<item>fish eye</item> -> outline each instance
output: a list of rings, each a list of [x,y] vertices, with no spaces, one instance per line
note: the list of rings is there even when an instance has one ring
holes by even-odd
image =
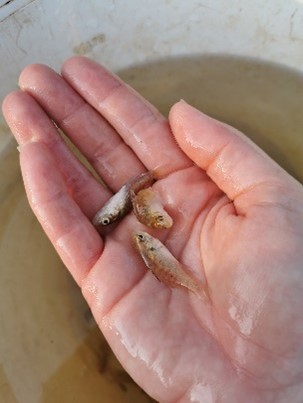
[[[110,219],[108,217],[104,217],[101,222],[102,224],[102,225],[106,226],[106,225],[110,224]]]
[[[157,218],[158,221],[162,222],[164,219],[165,218],[161,215],[160,214]]]
[[[144,241],[144,236],[141,234],[137,234],[137,238],[141,241]]]

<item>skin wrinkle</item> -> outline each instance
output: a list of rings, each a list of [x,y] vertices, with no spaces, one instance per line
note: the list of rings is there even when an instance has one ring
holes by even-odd
[[[68,147],[65,143],[58,140],[50,149],[54,151],[54,155],[60,155],[61,153],[55,151],[59,149],[63,149],[63,152],[68,153],[73,160],[73,163],[77,163],[81,164],[79,170],[78,168],[72,176],[70,173],[63,172],[65,171],[59,167],[60,172],[64,178],[68,190],[75,198],[77,200],[81,199],[82,196],[91,192],[91,188],[87,186],[88,182],[89,182],[102,189],[102,196],[100,193],[99,197],[101,201],[107,197],[109,197],[109,190],[107,189],[93,177],[93,176],[80,162],[74,154],[70,151]],[[83,211],[87,214],[87,211],[80,209]],[[45,145],[48,146],[48,144]]]
[[[213,343],[215,343],[226,360],[225,362],[227,362],[233,372],[235,372],[235,376],[238,377],[237,370],[238,370],[236,366],[235,366],[222,345],[221,344],[217,338],[214,338],[214,336],[204,324],[201,320],[199,316],[197,314],[196,309],[193,309],[193,311],[194,317],[197,322],[202,328],[204,332],[208,334]],[[185,393],[180,396],[182,397],[177,400],[182,402],[181,398],[185,397],[190,390],[196,385],[192,383],[187,389]],[[221,389],[217,391],[217,396],[221,396],[220,390],[222,389],[222,385],[221,384]],[[190,303],[192,306],[192,300],[191,298]]]
[[[123,88],[123,84],[118,77],[114,77],[116,78],[115,84],[110,90],[102,99],[96,98],[94,100],[99,108],[103,110],[102,106],[117,92],[122,88]],[[86,90],[80,89],[88,96],[89,100],[91,98],[91,94]],[[74,84],[73,81],[72,84]]]
[[[207,166],[200,167],[205,170],[208,175],[212,178],[210,174],[209,175],[209,170],[213,167],[211,166],[216,164],[216,161],[227,146],[235,140],[233,138],[229,138],[226,142],[226,143],[222,145],[220,149],[216,152],[212,151],[213,152],[207,152],[206,165]],[[203,149],[205,148],[200,145],[196,145],[194,140],[190,139],[188,139],[186,135],[184,135],[185,141],[187,145],[191,148],[202,149],[205,154],[207,150]],[[179,126],[183,126],[183,117],[181,117],[179,121]],[[180,129],[184,132],[184,128]]]
[[[225,194],[220,194],[222,195],[218,195],[218,197],[213,200],[212,207],[208,210],[208,214],[207,215],[202,223],[201,228],[200,243],[201,247],[200,247],[202,263],[203,263],[204,271],[205,271],[206,266],[203,258],[203,254],[204,246],[203,248],[204,240],[204,234],[207,233],[207,228],[211,228],[211,234],[213,234],[219,226],[217,221],[219,215],[222,211],[229,203],[228,203],[221,205],[225,200],[225,199],[229,200]],[[205,278],[207,281],[207,277],[205,272]]]
[[[171,312],[171,305],[173,298],[173,290],[171,289],[167,289],[169,290],[165,290],[168,300],[165,305],[167,306],[166,312],[167,312],[165,320],[165,323],[169,323]],[[148,367],[152,369],[155,374],[158,375],[158,373],[156,370],[156,366],[155,364],[159,358],[160,357],[161,359],[162,352],[158,351],[152,361],[149,363]],[[167,388],[171,386],[168,382],[163,383],[162,379],[161,382],[163,386]],[[166,338],[164,337],[163,337],[163,333],[162,331],[161,338]],[[174,369],[175,368],[179,367],[176,365],[174,365]],[[172,374],[170,374],[170,377],[172,377]]]
[[[64,107],[56,111],[62,113],[67,107],[71,110],[76,109],[85,102],[73,88],[56,72],[47,66],[42,64],[33,64],[25,67],[20,76],[19,81],[19,85],[22,90],[38,96],[39,102],[48,108],[52,109],[51,107],[55,99],[57,103],[58,97],[61,102],[61,93],[64,93],[65,100]]]
[[[58,143],[60,139],[57,131],[54,125],[50,123],[46,116],[42,118],[41,114],[44,113],[43,109],[38,105],[33,97],[29,94],[17,90],[9,95],[4,101],[3,108],[8,109],[10,118],[9,125],[11,130],[15,132],[19,140],[24,140],[24,136],[28,139],[23,144],[33,142],[41,142],[51,148]],[[41,138],[40,131],[41,133],[41,120],[48,130],[43,130],[52,134]],[[16,112],[16,105],[13,111],[12,109],[14,104],[11,100],[11,97],[16,102],[20,103],[20,101],[24,103],[26,102],[30,104],[30,107],[18,104],[17,115]],[[24,115],[30,123],[25,126],[19,123],[24,119]],[[30,136],[25,136],[28,131],[28,126],[33,126],[30,132]],[[33,104],[36,110],[33,113],[32,108]],[[56,135],[52,135],[53,132]],[[33,134],[37,132],[38,134]]]
[[[283,391],[287,388],[291,387],[298,384],[300,382],[295,381],[294,382],[290,382],[286,384],[282,385],[282,384],[276,386],[270,387],[262,387],[261,385],[257,386],[251,385],[253,387],[259,392],[265,392],[263,391],[270,392],[274,392],[282,390]],[[250,371],[239,366],[238,365],[238,369],[241,371],[241,375],[243,374],[248,383],[256,382],[256,378],[254,374]],[[275,399],[274,402],[276,401]]]
[[[92,254],[93,255],[89,258],[86,257],[87,267],[85,268],[86,274],[87,275],[91,269],[97,263],[101,256],[104,249],[104,243],[103,241],[103,246],[101,249],[103,250],[99,250]],[[62,249],[61,244],[62,244],[61,240],[62,240],[64,244],[64,239],[67,235],[68,236],[74,232],[77,232],[77,226],[75,227],[70,227],[69,230],[62,232],[58,237],[54,237],[53,243]]]
[[[169,299],[168,303],[166,303],[167,309],[167,318],[164,323],[168,323],[171,316],[171,311],[170,306],[172,305],[173,301],[173,297],[175,294],[173,290],[169,290],[170,292],[168,293]],[[173,366],[176,372],[179,366],[180,360],[182,357],[179,355],[174,358],[177,358],[177,361],[175,361]],[[154,367],[154,363],[158,360],[160,353],[158,353],[153,361],[149,367],[153,368]],[[161,337],[165,340],[165,334],[163,335],[162,333]],[[170,377],[172,378],[175,376],[171,372]],[[175,397],[174,400],[168,399],[166,400],[169,401],[176,401]],[[193,386],[189,385],[186,390],[187,390]],[[172,386],[170,385],[165,385],[166,388]],[[190,383],[190,379],[188,379],[186,383]],[[189,304],[190,304],[188,297],[187,300]],[[184,394],[183,392],[181,396],[185,395]],[[199,323],[198,320],[197,323]]]
[[[162,293],[162,295],[164,295],[166,300],[169,299],[170,299],[172,293],[171,290],[168,290],[164,289]],[[115,305],[111,310],[110,312],[113,316],[116,314],[111,311],[115,309],[119,311],[119,305],[121,305],[122,301],[122,297]],[[144,273],[144,274],[143,278],[139,278],[141,279],[137,282],[136,286],[140,284],[143,279],[144,281],[145,275],[149,272]],[[103,317],[102,321],[106,323],[110,323],[113,321],[109,320],[108,321]],[[153,293],[155,298],[158,294],[158,291],[155,290]],[[130,296],[133,290],[130,290],[130,292],[128,292],[128,297]],[[167,322],[167,317],[169,317],[168,312],[166,315],[165,322]],[[144,363],[145,365],[147,360],[141,359]],[[161,315],[163,316],[164,309],[162,312],[161,310]],[[105,315],[108,316],[109,316],[109,314]],[[165,311],[166,312],[167,312],[166,308]],[[123,345],[125,346],[124,342]],[[132,353],[131,356],[133,357]],[[145,287],[144,284],[143,287]]]
[[[53,136],[48,136],[47,139],[41,141],[41,140],[36,141],[44,144],[51,150],[49,151],[54,151],[54,155],[58,155],[57,154],[55,150],[57,150],[61,148],[64,152],[71,153],[71,152],[68,147],[65,143],[62,143],[62,139],[59,133],[55,127],[54,126],[54,130],[56,130],[56,134]],[[81,174],[84,175],[84,172]]]
[[[120,149],[122,146],[122,148],[126,146],[124,142],[121,140],[115,144],[115,147],[108,147],[108,145],[106,142],[102,141],[98,144],[93,153],[90,157],[90,161],[92,165],[102,164],[102,160],[105,156],[108,160],[110,157],[109,153],[113,153],[116,149]]]
[[[212,339],[218,346],[220,350],[224,356],[230,364],[237,377],[239,377],[239,369],[241,372],[241,374],[244,374],[247,382],[251,383],[253,378],[253,383],[256,379],[255,375],[250,371],[238,364],[236,360],[232,359],[229,355],[224,346],[220,341],[218,337],[214,338],[214,336],[204,325],[200,318],[197,314],[195,308],[193,311],[196,319],[205,332],[209,334]],[[284,385],[278,385],[275,387],[265,387],[257,386],[257,390],[254,385],[250,385],[256,390],[261,391],[274,391],[279,390],[286,386],[289,387],[298,383],[294,381],[295,382]],[[226,322],[226,321],[217,311],[216,315],[221,316],[225,323],[234,330],[230,324]],[[256,343],[255,344],[266,352],[270,351]],[[213,305],[211,309],[214,309]],[[190,389],[194,385],[191,385]]]
[[[96,202],[94,203],[96,207],[91,209],[91,211],[86,211],[79,206],[79,207],[85,216],[91,221],[95,215],[96,212],[99,206],[107,201],[111,196],[109,189],[104,187],[101,183],[100,186],[105,188],[103,190],[107,192],[107,194],[102,194],[102,198],[99,194],[99,197],[96,197]],[[89,189],[85,188],[86,187],[82,188],[81,185],[78,190],[78,188],[69,190],[69,192],[74,199],[75,191],[77,194],[76,198],[80,198],[87,199],[91,197],[91,193]]]
[[[48,197],[41,198],[41,195],[37,200],[32,193],[32,190],[30,193],[30,201],[35,205],[39,204],[43,206],[45,206],[48,204],[53,204],[51,203],[61,200],[59,199],[66,200],[66,196],[65,192],[61,189],[58,189],[50,195],[49,193],[48,196]]]
[[[182,261],[182,254],[183,254],[185,249],[187,245],[187,240],[184,240],[184,241],[179,249],[178,247],[178,253],[174,254],[174,256],[178,259],[176,260]],[[196,223],[197,218],[200,213],[199,211],[197,215],[194,219],[191,220],[189,227],[189,228],[191,231]]]
[[[193,309],[193,313],[195,318],[197,322],[202,328],[210,337],[212,340],[218,347],[220,351],[223,355],[234,371],[236,376],[238,376],[237,372],[238,368],[228,354],[222,343],[220,341],[219,337],[214,337],[214,334],[207,328],[202,320],[198,315],[196,309]],[[210,306],[212,311],[214,310],[214,307],[212,303]],[[211,314],[212,318],[214,317],[214,314]],[[191,306],[193,300],[191,300]]]
[[[235,203],[236,208],[240,208],[240,203],[239,196],[246,194],[252,189],[258,186],[259,183],[254,182],[250,185],[246,185],[237,191],[236,185],[232,180],[233,174],[230,173],[230,167],[228,167],[228,172],[224,173],[222,170],[222,166],[219,166],[218,159],[223,158],[223,162],[225,157],[222,157],[224,152],[229,149],[229,147],[233,148],[233,143],[237,140],[233,139],[225,145],[216,156],[215,160],[213,160],[212,164],[208,166],[207,171],[208,172],[212,171],[212,166],[218,164],[214,169],[215,174],[209,173],[211,177],[221,176],[220,175],[224,178],[223,181],[232,183],[232,189],[230,192],[226,192],[227,196],[234,202],[238,201],[238,203]],[[241,166],[242,161],[237,160],[236,164]],[[220,174],[216,171],[219,170]],[[224,162],[223,165],[224,167]],[[233,168],[234,170],[234,165]]]
[[[219,204],[217,210],[214,214],[214,218],[213,216],[212,221],[211,227],[212,226],[214,230],[220,226],[219,222],[218,221],[219,214],[224,210],[228,208],[232,208],[233,212],[228,211],[226,214],[228,216],[233,215],[236,217],[245,217],[245,215],[239,214],[238,213],[232,201],[224,194],[217,200],[217,201],[214,205],[214,210],[217,206],[215,204]],[[222,202],[222,206],[218,203]],[[204,224],[207,221],[205,220]]]
[[[257,347],[264,351],[267,355],[271,356],[272,355],[279,356],[274,353],[267,348],[263,346],[251,339],[249,339],[249,337],[241,333],[240,333],[239,329],[236,328],[234,323],[229,323],[227,319],[223,317],[219,311],[216,311],[216,316],[219,316],[222,320],[229,328],[233,330],[237,337],[239,337],[244,340],[247,341]],[[236,297],[237,299],[236,295],[234,295],[234,299]],[[283,358],[283,356],[280,357]]]
[[[218,163],[218,159],[222,156],[223,152],[231,145],[235,142],[235,139],[233,138],[229,138],[226,142],[226,143],[222,145],[220,149],[215,153],[212,153],[210,158],[210,156],[209,155],[207,162],[207,167],[205,167],[207,173],[213,180],[211,173],[208,172],[212,170],[212,169],[216,170],[216,168],[220,168]]]
[[[197,167],[197,166],[191,162],[187,165],[188,164],[183,164],[183,167],[174,167],[168,171],[162,172],[161,173],[162,168],[159,164],[154,167],[153,170],[156,174],[156,176],[158,180],[165,179],[172,175],[179,173],[181,171],[193,168],[194,167],[198,168]],[[167,167],[166,164],[165,167]]]
[[[95,138],[93,140],[96,144],[93,150],[87,150],[84,154],[85,156],[98,173],[102,179],[113,192],[115,191],[117,187],[114,180],[110,187],[109,183],[111,182],[109,178],[107,178],[108,168],[105,164],[118,152],[118,148],[122,155],[128,153],[128,157],[133,159],[130,163],[134,166],[137,175],[139,172],[139,168],[145,169],[144,164],[138,161],[136,165],[134,159],[136,158],[135,153],[131,150],[114,129],[114,128],[110,126],[108,122],[102,119],[99,126],[106,126],[100,128],[100,134],[99,139]],[[81,139],[76,138],[73,143],[79,148],[83,147]],[[109,162],[108,165],[114,170],[116,164]],[[72,127],[67,126],[63,126],[70,132]],[[105,138],[103,137],[104,131],[106,131]],[[85,105],[90,108],[92,106]],[[73,137],[71,133],[69,137]],[[96,140],[100,140],[99,144]],[[112,142],[109,144],[112,139]]]
[[[185,401],[183,400],[189,393],[193,386],[194,385],[190,385],[185,391],[185,392],[180,395],[175,401],[175,399],[173,400],[167,400],[167,403],[184,403]],[[187,399],[186,402],[188,401]]]
[[[147,109],[144,109],[141,114],[141,115],[138,116],[136,115],[131,123],[126,123],[125,124],[123,119],[119,119],[114,113],[110,113],[110,111],[108,111],[109,116],[114,117],[114,121],[120,125],[118,126],[122,126],[124,130],[125,130],[132,134],[133,132],[140,131],[144,132],[140,126],[141,125],[145,126],[144,125],[152,127],[155,124],[159,124],[160,126],[163,122],[167,122],[163,119],[160,119],[152,113]],[[139,128],[139,130],[135,129]]]
[[[186,171],[191,170],[194,168],[196,169],[196,168],[200,169],[195,165],[191,164],[190,166],[186,166],[182,168],[178,168],[173,171],[169,172],[163,177],[159,178],[159,180],[164,179],[168,179],[175,174],[186,173]]]
[[[130,148],[132,145],[132,141],[135,140],[135,142],[140,144],[146,151],[147,149],[145,144],[146,140],[153,139],[153,129],[152,131],[153,126],[158,126],[155,131],[161,131],[161,125],[167,126],[165,121],[159,122],[154,115],[149,115],[145,117],[144,116],[139,118],[131,125],[124,123],[124,119],[118,119],[113,113],[112,115],[108,112],[109,117],[113,116],[115,122],[115,126],[117,126],[117,132],[122,127],[124,131],[128,132],[130,135],[130,137],[123,140]],[[143,140],[139,141],[138,140],[136,132],[143,132],[147,128],[144,126],[148,126],[148,128],[151,132],[151,134]],[[140,150],[133,151],[137,157],[141,160],[140,155]],[[150,117],[150,123],[148,120]],[[139,127],[142,125],[144,127]]]
[[[114,152],[119,148],[126,146],[121,138],[114,130],[109,124],[106,120],[102,119],[102,123],[108,124],[107,130],[112,130],[112,133],[107,133],[106,138],[108,140],[110,136],[117,136],[116,139],[117,144],[115,144],[115,147],[109,147],[107,142],[102,139],[102,133],[100,133],[100,140],[101,140],[94,150],[92,155],[85,153],[86,159],[87,157],[92,166],[94,166],[97,172],[102,176],[103,168],[102,163],[102,159],[107,153],[107,159],[110,159],[110,155]],[[79,109],[69,114],[69,116],[63,119],[61,124],[62,128],[69,128],[68,121],[69,120],[73,119],[74,116],[78,114],[80,109],[86,110],[88,107],[90,110],[91,106],[84,102]],[[73,143],[79,148],[81,141],[77,140]],[[129,151],[132,152],[132,150],[128,147]],[[97,116],[100,118],[100,115]]]
[[[167,121],[169,130],[171,134],[171,136],[174,141],[174,146],[178,146],[177,147],[180,151],[186,155],[184,152],[184,151],[181,147],[181,146],[177,140],[173,132],[173,128],[172,130],[170,119],[168,117]],[[188,157],[189,162],[194,165],[197,165],[189,158]]]
[[[128,86],[125,85],[116,75],[117,85],[110,90],[106,96],[98,100],[97,104],[100,109],[104,109],[104,105],[109,102],[111,98],[117,94],[120,90],[123,93],[126,89],[127,93],[129,90],[136,100],[140,102],[144,107],[144,112],[142,116],[146,115],[151,117],[155,121],[161,122],[166,120],[155,107],[151,108],[147,101],[139,95]],[[114,120],[122,125],[121,121],[116,114],[110,112],[108,109],[107,112],[108,116],[114,117]],[[130,131],[133,129],[136,124],[135,120],[134,124],[128,125],[123,125],[124,128]],[[140,121],[141,117],[137,119]],[[121,95],[121,99],[123,98]]]
[[[108,307],[106,311],[102,310],[102,315],[103,319],[104,319],[109,316],[114,309],[125,299],[134,291],[135,291],[137,287],[145,277],[148,273],[148,271],[145,271],[142,276],[138,278],[135,282],[134,281],[128,290],[124,291],[123,295],[119,297],[116,301],[112,302],[110,306]],[[90,280],[88,278],[91,272],[95,270],[95,266],[99,263],[98,262],[97,260],[96,265],[92,266],[83,279],[81,285],[82,290],[85,290],[85,291],[82,291],[85,298],[86,300],[86,283]],[[97,299],[96,295],[94,293],[93,296],[94,301],[98,300]],[[92,304],[90,305],[97,306],[96,304]]]
[[[220,317],[221,319],[226,325],[229,328],[234,332],[235,336],[245,341],[261,350],[268,356],[270,360],[275,361],[274,359],[277,357],[280,359],[287,361],[287,357],[280,354],[277,354],[271,351],[267,348],[263,346],[251,339],[249,341],[248,337],[239,332],[239,330],[234,327],[234,323],[230,323],[221,315],[219,311],[216,311],[216,316]],[[226,351],[226,349],[222,343],[220,342],[220,338],[217,333],[216,338],[222,350],[224,351],[227,358],[232,364],[237,372],[240,368],[241,371],[246,377],[249,382],[258,382],[258,377],[251,371],[244,367]],[[258,390],[267,391],[275,390],[294,385],[298,383],[297,379],[296,381],[290,382],[285,384],[281,384],[274,387],[266,387],[258,386]],[[216,323],[216,321],[213,322]]]
[[[123,153],[127,150],[132,151],[125,143],[121,141],[115,147],[108,150],[103,149],[103,153],[107,155],[105,160],[104,155],[99,155],[97,149],[93,156],[94,157],[90,157],[90,161],[99,173],[100,171],[103,178],[102,173],[103,171],[104,173],[105,166],[107,162],[107,161],[111,160],[111,158],[120,153],[122,154]],[[142,170],[138,170],[135,175],[128,176],[128,180],[132,179],[133,177],[138,175],[148,170],[142,162]],[[123,185],[120,185],[117,189],[114,183],[111,187],[107,184],[108,188],[111,189],[111,190],[113,194],[119,190]],[[108,164],[113,167],[114,170],[114,165],[110,163]]]
[[[190,226],[190,231],[193,232],[193,229],[195,226],[203,226],[203,222],[202,225],[201,225],[202,217],[201,220],[198,220],[196,219],[201,215],[203,210],[206,210],[206,207],[201,207],[200,211],[197,212],[197,214],[196,218],[192,220],[192,222]],[[185,253],[185,249],[187,245],[187,241],[185,241],[182,246],[180,251],[178,252],[177,259],[183,261],[182,255]],[[208,284],[205,270],[205,266],[201,252],[200,251],[201,266],[203,269],[203,274],[205,279],[206,285]],[[205,206],[208,206],[206,205],[210,203],[208,202],[206,202]],[[205,219],[203,216],[203,220],[205,221]],[[207,214],[206,211],[205,214]]]
[[[283,231],[287,231],[289,233],[293,235],[297,235],[301,237],[303,237],[303,232],[302,232],[295,230],[291,229],[293,228],[277,225],[276,224],[276,223],[271,222],[270,227],[271,225],[271,228],[279,229],[279,230],[283,229]],[[262,220],[258,220],[256,215],[254,215],[250,217],[250,220],[252,220],[256,223],[258,223],[262,224],[265,222]],[[259,208],[257,207],[264,208],[263,203],[260,203],[260,205],[257,204],[253,206]],[[275,207],[275,205],[271,203],[268,203],[273,207]],[[266,207],[266,202],[265,205]],[[278,206],[277,204],[276,206]],[[285,206],[284,207],[285,209]]]
[[[274,180],[275,179],[270,178],[270,179],[263,180],[259,182],[251,184],[251,185],[243,189],[237,193],[235,193],[233,200],[236,203],[241,201],[239,199],[244,196],[247,196],[247,193],[251,193],[256,190],[258,191],[260,190],[258,189],[263,187],[263,185],[265,189],[272,185],[276,186],[280,184],[279,183],[278,181],[275,185]],[[261,193],[262,193],[262,189],[261,189]],[[264,195],[266,194],[265,192]]]
[[[71,189],[78,194],[78,198],[87,192],[87,191],[84,187],[84,191],[83,188],[83,184],[88,181],[87,180],[91,179],[95,180],[91,174],[87,171],[88,172],[87,176],[86,174],[82,174],[78,172],[76,174],[72,175],[66,175],[62,172],[60,171],[64,177],[65,182],[68,189],[69,190]],[[100,187],[105,188],[101,183],[99,183]]]
[[[51,205],[55,203],[56,203],[57,205],[60,200],[67,200],[67,198],[66,193],[61,190],[59,190],[51,196],[42,200],[35,200],[32,196],[30,202],[33,207],[33,209],[37,212],[37,216],[41,219],[45,226],[49,227],[47,228],[52,228],[45,218],[42,217],[41,212],[43,211],[45,215],[45,209],[46,211],[48,205]],[[76,207],[80,210],[78,204],[74,206]],[[40,209],[37,208],[38,205],[40,205]],[[68,228],[72,228],[74,227],[70,227]]]
[[[73,120],[74,116],[77,116],[78,114],[82,114],[82,111],[84,111],[88,108],[90,108],[90,106],[88,103],[81,99],[82,103],[78,105],[76,109],[75,110],[73,106],[73,109],[62,118],[58,119],[56,119],[56,122],[62,129],[64,132],[64,127],[69,127],[69,121],[72,120]],[[80,98],[79,94],[75,94],[75,96],[79,97],[79,100],[80,102]]]
[[[264,207],[282,208],[282,210],[286,210],[292,213],[297,214],[302,214],[303,212],[303,211],[300,211],[293,208],[277,201],[268,201],[264,200],[266,201],[261,201],[256,203],[252,206],[253,208],[256,207],[258,208],[259,207],[263,208]]]
[[[270,181],[264,181],[259,183],[247,190],[247,194],[243,193],[239,196],[242,200],[238,200],[238,199],[234,201],[235,205],[240,204],[247,204],[245,198],[250,196],[251,201],[247,208],[248,212],[248,216],[251,217],[255,208],[261,206],[270,207],[270,206],[274,207],[277,206],[282,208],[282,210],[288,210],[288,211],[301,214],[300,212],[290,208],[286,205],[278,201],[273,197],[271,192],[263,192],[264,196],[262,201],[258,201],[260,198],[259,194],[262,194],[262,188],[270,188],[274,187],[274,192],[283,195],[286,189],[277,190],[280,188],[279,183],[274,184],[274,182],[269,180]],[[283,198],[279,197],[279,200],[283,200]],[[255,191],[255,194],[252,193]]]
[[[31,204],[34,211],[36,211],[36,214],[39,219],[44,227],[49,227],[49,232],[48,230],[49,235],[52,239],[52,241],[57,247],[63,251],[63,252],[65,256],[65,253],[60,244],[58,241],[67,235],[75,230],[76,229],[71,227],[68,231],[66,231],[62,232],[59,237],[53,237],[52,232],[53,234],[53,229],[47,225],[47,220],[43,219],[40,213],[42,208],[38,209],[37,208],[37,203],[31,201]],[[104,244],[102,241],[100,249],[96,251],[96,253],[92,255],[89,259],[88,266],[87,264],[86,271],[85,278],[90,271],[92,267],[94,267],[98,262],[103,252],[104,248]],[[49,200],[44,202],[45,206],[46,205],[53,202],[53,200],[57,200],[61,197],[58,198],[49,198]],[[62,195],[60,196],[64,196],[63,192],[57,192],[59,193],[57,194],[62,193]],[[39,203],[41,207],[41,200]],[[92,261],[92,263],[89,262]]]
[[[104,156],[110,151],[125,144],[121,138],[111,125],[99,115],[92,108],[89,104],[85,104],[83,110],[85,115],[89,116],[93,112],[94,114],[91,118],[95,120],[95,124],[101,126],[100,129],[99,138],[93,139],[96,143],[93,151],[91,155],[88,151],[84,153],[94,167],[96,163],[100,164],[100,160]],[[63,126],[68,131],[72,131],[73,125],[68,123],[68,120]],[[80,139],[75,138],[73,141],[75,145],[79,148],[82,144]],[[73,116],[69,116],[69,120],[73,120],[74,114],[71,115]],[[109,145],[108,141],[111,141],[110,147]],[[100,140],[99,144],[96,140]],[[128,150],[131,152],[133,150]],[[99,120],[99,122],[96,121]]]
[[[94,109],[91,105],[84,101],[84,104],[80,112],[77,109],[77,113],[70,113],[69,117],[64,119],[62,126],[67,132],[71,131],[71,137],[74,137],[73,134],[75,122],[76,122],[80,125],[77,128],[77,130],[82,132],[81,128],[82,126],[86,127],[86,124],[85,120],[89,120],[90,122],[89,128],[94,130],[100,132],[100,139],[101,137],[101,132],[105,137],[107,141],[114,140],[112,137],[116,137],[116,140],[121,138],[118,133],[117,133],[107,120],[106,120],[100,115],[98,111]],[[84,124],[79,124],[80,120],[84,121]]]

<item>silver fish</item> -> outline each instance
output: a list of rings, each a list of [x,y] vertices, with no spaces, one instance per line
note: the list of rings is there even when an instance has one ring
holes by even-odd
[[[135,193],[144,188],[150,186],[154,182],[155,178],[154,174],[151,170],[147,172],[139,175],[132,179],[121,187],[119,191],[112,196],[98,212],[97,212],[92,221],[95,226],[106,226],[115,222],[123,217],[131,210],[132,206],[130,194],[131,191]]]

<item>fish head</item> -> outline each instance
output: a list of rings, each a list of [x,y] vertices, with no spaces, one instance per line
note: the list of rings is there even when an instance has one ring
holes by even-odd
[[[143,231],[135,231],[133,234],[133,240],[136,248],[139,250],[141,254],[146,254],[153,253],[155,250],[157,246],[157,240],[147,233]]]
[[[109,215],[106,215],[100,219],[100,225],[105,226],[109,225],[109,224],[115,220],[112,219],[114,218]]]
[[[169,215],[165,214],[155,214],[151,217],[150,224],[153,228],[162,229],[166,229],[170,228],[173,224],[173,220],[172,219]]]
[[[111,212],[108,211],[108,209],[101,209],[96,215],[93,220],[93,224],[96,226],[106,226],[114,222],[119,218],[119,213],[114,210]]]
[[[145,232],[141,231],[135,231],[133,234],[133,238],[136,248],[140,251],[141,255],[143,254],[151,256],[155,255],[161,246],[163,246],[161,242],[156,238]]]
[[[152,269],[155,260],[157,260],[157,246],[159,241],[158,240],[147,233],[142,231],[136,231],[133,235],[133,239],[135,248],[136,248],[144,262],[149,269]]]
[[[142,231],[137,231],[133,233],[133,239],[138,249],[141,249],[143,245],[145,245],[148,241],[148,237],[149,237],[147,233]]]

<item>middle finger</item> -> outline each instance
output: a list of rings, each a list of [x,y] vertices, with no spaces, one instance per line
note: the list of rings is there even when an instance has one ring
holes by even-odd
[[[133,152],[110,125],[98,112],[87,103],[83,99],[61,76],[47,66],[41,65],[30,65],[24,69],[20,76],[19,83],[22,89],[30,93],[39,103],[48,114],[80,150],[90,162],[106,184],[114,191],[118,189],[131,177],[137,175],[146,169]]]
[[[113,126],[124,140],[148,169],[157,171],[160,176],[166,176],[175,171],[191,166],[192,162],[177,145],[167,120],[157,109],[114,74],[92,60],[84,57],[74,56],[66,61],[62,68],[62,74],[65,80],[90,104]]]

